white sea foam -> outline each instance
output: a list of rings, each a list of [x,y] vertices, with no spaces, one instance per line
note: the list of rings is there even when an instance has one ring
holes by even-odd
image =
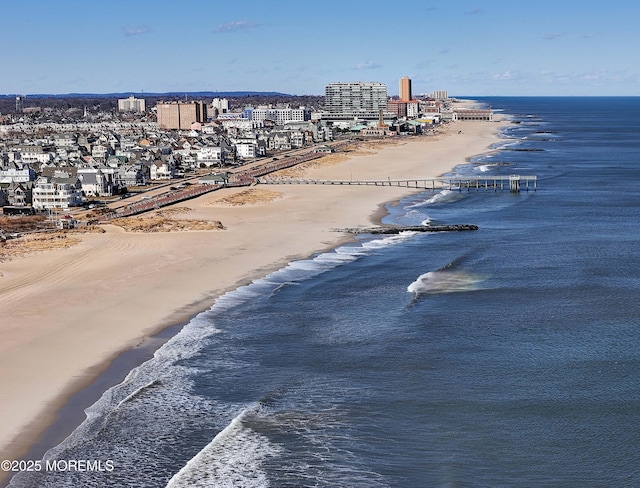
[[[421,275],[407,287],[407,291],[416,295],[427,294],[461,292],[471,291],[479,289],[478,284],[483,280],[482,276],[470,274],[460,271],[432,271]]]
[[[430,220],[428,214],[424,212],[419,209],[413,208],[409,208],[409,206],[404,208],[410,210],[403,215],[397,217],[394,221],[396,223],[400,223],[400,225],[406,224],[406,222],[414,222],[418,221],[425,222],[429,222]],[[426,223],[421,225],[427,225]]]
[[[470,160],[472,163],[477,164],[482,162],[488,159],[493,157],[493,153],[488,153],[484,154],[481,154],[474,157]],[[491,147],[491,149],[495,149],[495,145],[498,143],[494,143]]]
[[[364,242],[362,245],[363,248],[369,250],[375,250],[385,248],[407,240],[416,234],[416,232],[410,231],[403,231],[398,234],[388,236],[382,239],[377,239],[369,241]]]
[[[226,293],[217,299],[211,310],[217,312],[231,308],[261,296],[269,296],[281,289],[284,284],[292,284],[315,277],[338,266],[355,261],[373,250],[392,245],[409,237],[412,233],[386,237],[362,242],[358,245],[348,245],[339,247],[332,251],[318,254],[314,258],[292,261],[286,266],[260,279],[256,280],[251,284]]]
[[[217,298],[211,310],[213,311],[220,312],[224,310],[229,309],[247,302],[253,298],[259,296],[249,288],[252,285],[247,285],[226,293]]]
[[[154,380],[142,386],[129,395],[119,402],[118,406],[115,408],[118,409],[127,402],[131,401],[137,397],[145,391],[151,388],[156,385],[160,384],[159,380]]]
[[[411,205],[407,206],[407,209],[414,209],[422,207],[436,204],[440,204],[449,202],[454,201],[460,198],[459,194],[452,190],[446,189],[437,193],[426,200],[425,201],[417,202]]]
[[[192,356],[196,354],[201,350],[203,342],[210,337],[221,332],[207,318],[209,312],[205,312],[193,318],[179,333],[174,336],[155,352],[154,357],[157,361],[164,360],[171,360],[184,359]]]
[[[227,487],[231,488],[240,487],[268,487],[269,483],[266,474],[261,466],[263,461],[268,457],[277,455],[281,450],[266,438],[243,425],[243,418],[260,406],[254,405],[245,409],[237,416],[221,431],[215,436],[213,440],[172,477],[166,486],[170,488]]]
[[[357,246],[343,246],[338,248],[334,251],[338,254],[343,254],[352,256],[356,257],[365,254],[360,246],[356,247]]]
[[[285,287],[288,286],[294,285],[298,285],[298,283],[294,282],[285,282],[280,284],[272,290],[269,296],[270,298],[276,294]]]
[[[497,148],[498,150],[511,148],[522,144],[523,139],[518,137],[514,137],[510,139],[510,142],[505,142],[496,146],[496,150]]]

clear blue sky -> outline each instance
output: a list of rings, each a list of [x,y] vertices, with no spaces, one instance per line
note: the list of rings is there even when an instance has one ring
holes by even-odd
[[[378,81],[387,84],[389,96],[398,94],[398,81],[403,75],[412,78],[414,94],[446,89],[452,95],[629,95],[640,96],[640,0],[593,0],[467,0],[396,2],[373,0],[325,0],[318,2],[294,0],[84,0],[0,0],[3,21],[0,25],[0,94],[201,91],[276,91],[300,95],[323,95],[325,84],[338,81]]]

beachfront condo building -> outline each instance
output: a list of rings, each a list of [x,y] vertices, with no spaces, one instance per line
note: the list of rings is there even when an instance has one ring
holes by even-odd
[[[325,91],[325,111],[322,115],[322,119],[346,119],[351,118],[370,119],[377,120],[380,115],[380,111],[384,111],[384,116],[387,117],[387,86],[378,82],[352,82],[348,83],[336,82],[327,85]]]
[[[387,96],[387,89],[384,84],[377,82],[354,82],[352,83],[332,83],[326,86],[325,93],[325,107],[328,112],[333,113],[347,113],[376,112],[381,109],[386,108]]]

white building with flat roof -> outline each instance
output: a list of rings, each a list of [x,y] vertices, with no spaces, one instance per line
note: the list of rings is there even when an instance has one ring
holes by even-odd
[[[145,100],[143,99],[136,98],[132,95],[125,99],[118,99],[118,112],[129,112],[144,113],[146,108],[145,107]]]
[[[435,99],[438,100],[446,100],[450,97],[448,97],[448,92],[445,90],[435,90],[437,91],[433,91],[430,95],[430,97]]]
[[[217,109],[219,113],[227,113],[229,110],[229,103],[227,99],[222,98],[214,98],[211,105],[213,109]]]
[[[249,108],[245,109],[245,112],[252,121],[260,121],[271,120],[280,125],[290,122],[303,122],[311,119],[311,111],[303,107],[297,108],[298,109],[288,108],[256,107],[258,108]]]
[[[377,112],[380,110],[386,110],[387,100],[387,86],[378,82],[354,82],[348,83],[338,82],[327,85],[325,89],[325,109],[331,113],[346,113]]]
[[[387,102],[388,98],[386,85],[378,82],[338,82],[328,84],[325,89],[325,111],[322,115],[323,119],[359,118],[362,119],[378,119],[382,110],[383,117],[388,118],[393,116],[387,110]]]
[[[223,149],[219,146],[205,146],[196,151],[196,158],[198,166],[204,166],[208,167],[220,165],[224,164],[224,154]]]

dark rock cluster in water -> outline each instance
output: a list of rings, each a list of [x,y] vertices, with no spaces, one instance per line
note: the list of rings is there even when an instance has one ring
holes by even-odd
[[[343,229],[340,231],[357,234],[398,234],[405,231],[418,232],[433,232],[456,231],[460,231],[477,230],[479,226],[471,224],[454,224],[452,225],[420,226],[386,226],[366,228],[357,228]]]

